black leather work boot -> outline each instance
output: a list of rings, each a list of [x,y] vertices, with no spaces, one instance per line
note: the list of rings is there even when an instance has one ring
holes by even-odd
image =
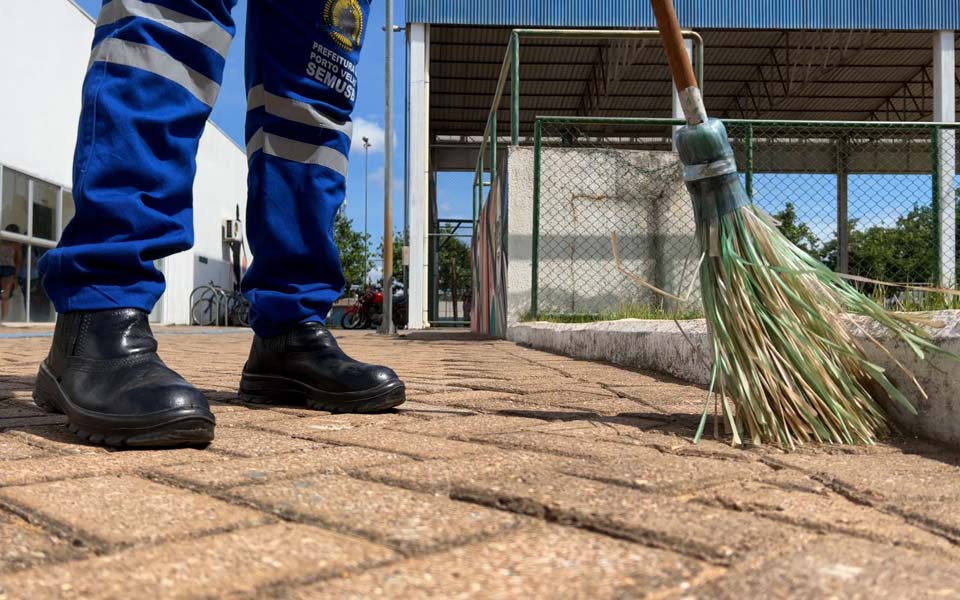
[[[147,314],[135,309],[67,313],[59,315],[50,352],[40,367],[34,394],[35,404],[48,411],[67,415],[69,429],[86,440],[111,446],[156,447],[208,444],[214,437],[215,419],[203,394],[165,365],[156,353],[157,343],[151,331]]]
[[[289,333],[267,339],[255,336],[249,358],[245,366],[240,386],[240,399],[247,402],[277,404],[304,402],[310,408],[337,413],[365,413],[381,411],[400,405],[405,401],[405,385],[390,368],[362,363],[351,358],[342,351],[331,333],[320,323],[313,322],[300,325]]]

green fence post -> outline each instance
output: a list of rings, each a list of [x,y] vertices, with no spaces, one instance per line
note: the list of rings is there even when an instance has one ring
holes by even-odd
[[[849,273],[849,172],[847,138],[845,133],[839,133],[837,141],[837,197],[836,201],[837,207],[837,258],[836,271],[845,274]]]
[[[535,124],[534,141],[534,175],[532,236],[531,269],[532,274],[531,287],[531,306],[530,310],[532,318],[537,319],[539,315],[539,305],[538,282],[540,222],[541,165],[542,135],[542,122],[538,119]]]
[[[489,144],[490,142],[491,172],[490,180],[492,188],[496,185],[496,181],[498,169],[497,156],[498,134],[497,130],[498,126],[498,115],[495,110],[491,115],[491,134]]]
[[[512,45],[511,50],[512,54],[511,69],[512,82],[511,87],[511,144],[516,147],[519,143],[519,131],[520,77],[519,71],[520,65],[519,55],[520,41],[520,35],[515,31],[512,35]]]
[[[940,129],[937,125],[931,128],[931,153],[932,163],[931,167],[932,183],[932,208],[935,227],[935,239],[936,257],[934,266],[937,284],[942,287],[944,283],[941,253],[942,242],[941,217],[941,171],[940,142]]]
[[[478,211],[478,176],[475,170],[475,177],[473,185],[473,221],[475,227],[477,223]]]
[[[745,150],[745,186],[747,195],[752,201],[753,197],[753,128],[752,124],[747,124],[745,132]]]

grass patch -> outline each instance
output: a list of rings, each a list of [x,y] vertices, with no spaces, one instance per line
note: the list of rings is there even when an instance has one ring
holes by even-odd
[[[668,311],[659,306],[639,305],[624,305],[613,311],[596,313],[542,313],[534,317],[531,313],[525,316],[523,321],[541,321],[557,323],[587,323],[628,319],[657,320],[686,320],[703,318],[703,312],[699,310],[690,310]]]

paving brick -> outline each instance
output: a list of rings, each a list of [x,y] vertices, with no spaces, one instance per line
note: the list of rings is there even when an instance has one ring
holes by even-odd
[[[440,393],[460,391],[467,391],[467,388],[462,387],[449,384],[418,382],[415,383],[405,382],[407,395],[408,397],[412,397],[436,393]]]
[[[528,394],[518,397],[519,401],[545,406],[569,408],[604,414],[633,413],[648,411],[648,407],[633,401],[620,398],[614,395],[572,390],[567,389],[562,391],[541,392]]]
[[[421,458],[449,458],[489,452],[490,448],[486,446],[396,431],[391,431],[374,428],[355,429],[335,431],[321,431],[304,432],[302,436],[319,442],[344,446],[353,445]]]
[[[678,383],[678,381],[669,377],[654,373],[633,371],[615,366],[587,361],[580,361],[575,363],[558,366],[560,371],[572,377],[603,383],[611,388],[642,387],[650,385],[661,385],[665,383]]]
[[[957,509],[957,501],[951,501],[946,502],[939,500],[917,500],[909,499],[883,505],[884,510],[898,514],[904,517],[912,523],[937,532],[951,540],[956,544],[960,545],[960,513]]]
[[[73,478],[90,477],[135,472],[142,469],[165,465],[190,462],[191,463],[226,459],[225,455],[207,451],[186,448],[171,450],[149,451],[110,451],[85,453],[68,456],[54,456],[26,459],[4,464],[4,468],[0,472],[0,486],[15,486]]]
[[[504,380],[490,379],[464,379],[460,381],[460,385],[476,390],[486,390],[510,394],[529,394],[564,390],[588,393],[596,392],[603,393],[602,389],[595,385],[586,384],[573,379],[554,376],[531,381],[511,379]]]
[[[835,486],[872,501],[889,501],[905,499],[940,501],[960,501],[960,457],[947,453],[931,456],[889,452],[870,454],[788,454],[775,459],[775,463],[812,473]]]
[[[111,546],[151,543],[263,523],[267,518],[265,514],[235,506],[198,494],[162,485],[135,477],[124,476],[66,480],[0,489],[0,501],[18,511],[101,546]]]
[[[707,391],[693,386],[663,383],[644,385],[637,387],[611,387],[610,389],[619,395],[649,407],[653,410],[662,414],[675,415],[701,415]]]
[[[476,415],[424,422],[410,422],[387,426],[388,430],[461,440],[468,440],[475,437],[489,434],[520,431],[533,428],[544,424],[543,420],[503,415]]]
[[[558,457],[521,451],[484,455],[482,460],[472,457],[406,462],[388,465],[377,465],[355,469],[355,476],[416,490],[447,495],[460,488],[508,477],[531,477],[561,469],[571,460]]]
[[[523,401],[523,396],[519,395],[497,398],[484,395],[494,392],[474,391],[463,397],[449,401],[441,400],[432,396],[426,396],[418,398],[419,402],[440,406],[453,406],[487,414],[526,414],[535,412],[540,414],[545,419],[552,418],[548,415],[554,414],[553,418],[561,418],[570,414],[573,410],[566,408],[554,408],[547,406],[542,406]],[[576,411],[577,414],[584,415],[590,414],[582,411]],[[483,394],[484,396],[475,397],[474,394]]]
[[[452,497],[594,530],[664,548],[720,564],[728,564],[757,559],[783,548],[790,548],[811,538],[816,534],[803,529],[738,512],[711,507],[681,498],[640,494],[629,488],[557,473],[542,472],[534,475],[512,475],[460,485],[451,492]]]
[[[752,461],[771,454],[783,454],[774,448],[764,446],[747,449],[731,447],[728,442],[715,440],[705,436],[699,443],[693,443],[692,437],[695,432],[690,430],[689,435],[679,435],[672,429],[662,427],[664,423],[644,417],[634,417],[630,415],[619,415],[612,418],[598,417],[590,421],[574,421],[548,424],[532,429],[533,431],[565,436],[582,438],[649,447],[670,454]]]
[[[956,553],[956,547],[944,538],[908,523],[904,518],[887,514],[876,509],[852,502],[811,479],[792,473],[769,482],[749,482],[713,489],[698,496],[698,500],[713,505],[749,513],[827,533],[842,533],[894,545],[929,549],[946,553]]]
[[[466,406],[471,409],[476,405],[481,405],[484,401],[505,400],[509,400],[514,394],[503,392],[484,390],[471,390],[467,391],[447,392],[434,394],[430,394],[418,397],[419,402],[430,404],[439,404],[457,406]]]
[[[472,436],[472,440],[479,443],[489,444],[504,449],[514,449],[553,454],[560,456],[588,459],[602,459],[618,456],[629,451],[627,448],[600,441],[596,439],[557,435],[531,429],[518,432],[500,433]],[[647,449],[647,451],[655,453],[655,451]],[[651,458],[655,454],[648,454]]]
[[[628,447],[618,455],[615,451],[593,464],[585,462],[573,462],[566,472],[583,477],[613,483],[646,491],[674,494],[685,493],[734,481],[761,477],[770,473],[770,469],[759,462],[727,460],[668,454],[642,447]],[[594,444],[594,448],[604,454],[610,449],[607,444]],[[608,444],[615,447],[620,444]]]
[[[19,518],[0,514],[0,570],[0,574],[7,573],[54,561],[66,561],[82,556],[82,551],[65,540],[57,537]]]
[[[752,571],[731,573],[726,577],[689,590],[683,597],[692,600],[754,598],[761,589],[763,597],[771,600],[805,598],[960,598],[960,573],[955,562],[935,555],[843,537],[835,536],[820,540],[803,549],[764,563]]]
[[[7,402],[0,400],[0,422],[7,419],[22,417],[34,417],[49,416],[47,413],[35,405],[12,401]]]
[[[218,427],[215,434],[215,439],[207,450],[214,451],[219,451],[242,457],[259,457],[298,451],[306,451],[316,449],[318,445],[309,441],[276,434],[251,427]],[[260,427],[270,426],[273,422],[261,423]]]
[[[47,455],[50,453],[41,448],[29,444],[22,440],[7,433],[0,433],[0,456],[5,461],[13,461]]]
[[[291,481],[239,487],[228,491],[230,495],[269,509],[285,517],[320,523],[332,529],[363,536],[408,554],[429,551],[493,535],[517,527],[523,520],[517,516],[465,503],[456,502],[443,497],[411,491],[337,475],[324,475]]]
[[[38,415],[31,416],[15,417],[0,419],[0,431],[7,429],[29,427],[47,425],[66,425],[67,419],[64,415],[50,414]]]
[[[338,431],[346,431],[366,427],[376,428],[398,423],[406,423],[416,421],[409,415],[398,413],[383,413],[381,414],[324,414],[298,419],[266,422],[255,425],[259,429],[288,436],[309,439],[313,439],[316,433]]]
[[[422,403],[408,399],[400,408],[402,414],[415,417],[419,419],[433,420],[455,416],[464,416],[478,414],[474,411],[467,409],[449,406],[439,406]]]
[[[286,582],[305,582],[387,562],[397,557],[390,550],[369,542],[304,525],[277,524],[146,548],[129,550],[97,558],[23,572],[0,578],[0,596],[10,599],[65,598],[173,598],[229,597]]]
[[[148,472],[149,476],[172,481],[196,488],[220,489],[249,484],[293,478],[318,473],[337,473],[342,474],[354,469],[375,465],[394,465],[398,463],[411,461],[410,457],[354,446],[318,447],[313,450],[262,457],[236,459],[196,464],[184,464],[154,469]]]
[[[45,425],[41,426],[10,430],[2,434],[7,437],[14,437],[34,446],[59,454],[110,453],[110,449],[84,441],[61,425]]]
[[[572,598],[653,597],[657,591],[678,590],[704,573],[704,565],[671,553],[558,526],[541,525],[525,529],[508,536],[372,570],[350,578],[325,581],[292,594],[298,598],[454,598]]]
[[[260,409],[250,408],[246,406],[226,406],[224,407],[213,407],[226,410],[214,410],[216,417],[218,427],[225,427],[248,426],[274,421],[297,418],[295,416],[269,409]]]

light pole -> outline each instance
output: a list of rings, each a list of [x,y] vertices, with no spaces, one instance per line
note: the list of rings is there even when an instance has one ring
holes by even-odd
[[[368,224],[368,196],[369,174],[368,163],[369,149],[371,145],[368,137],[364,136],[362,139],[365,152],[365,172],[364,195],[364,242],[365,246],[364,257],[364,265],[365,271],[364,280],[365,286],[369,286],[369,247]]]
[[[385,0],[385,94],[384,197],[383,280],[383,292],[384,296],[383,307],[383,318],[379,333],[389,335],[396,333],[394,326],[392,313],[393,301],[392,287],[393,267],[393,196],[392,191],[393,125],[393,35],[395,31],[393,21],[393,0]]]

